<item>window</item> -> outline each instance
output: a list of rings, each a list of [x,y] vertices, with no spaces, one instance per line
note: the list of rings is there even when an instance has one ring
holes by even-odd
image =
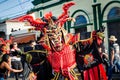
[[[42,11],[40,11],[40,17],[42,17]]]
[[[81,25],[82,24],[86,24],[87,22],[86,18],[82,15],[79,15],[75,18],[76,22],[75,21],[74,26]]]
[[[119,7],[115,7],[111,9],[108,15],[108,19],[112,19],[120,17],[120,8]]]
[[[120,35],[119,37],[120,33],[120,21],[119,20],[117,21],[118,20],[115,21],[114,19],[118,19],[119,18],[120,20],[120,7],[113,7],[109,12],[107,17],[109,21],[110,20],[113,20],[113,22],[109,22],[107,23],[108,29],[108,36],[113,35],[115,35],[118,40],[117,41],[120,45]]]
[[[87,32],[87,27],[86,26],[82,26],[82,27],[79,25],[87,24],[87,22],[86,18],[82,15],[78,15],[75,19],[76,20],[74,24],[74,26],[78,27],[79,26],[81,28],[76,28],[75,31],[75,33],[80,33]]]

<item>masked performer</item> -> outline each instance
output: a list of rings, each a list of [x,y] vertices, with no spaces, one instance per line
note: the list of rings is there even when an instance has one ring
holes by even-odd
[[[72,20],[72,18],[69,18],[68,13],[68,8],[75,4],[73,2],[69,2],[71,3],[64,4],[63,9],[64,10],[63,14],[56,19],[52,14],[51,12],[46,14],[41,21],[41,19],[38,19],[35,21],[32,20],[34,19],[29,16],[25,16],[24,19],[27,19],[32,25],[36,27],[37,30],[41,30],[42,31],[44,35],[39,42],[40,42],[45,49],[47,49],[48,53],[47,59],[48,59],[52,67],[54,73],[54,77],[53,80],[81,80],[80,74],[76,66],[75,51],[76,50],[72,47],[73,46],[69,44],[69,42],[72,37],[71,35],[66,32],[62,26],[67,20]]]
[[[91,38],[81,42],[80,37],[79,39],[79,34],[74,35],[74,38],[72,34],[66,32],[64,28],[62,27],[64,23],[68,20],[74,20],[73,18],[69,18],[68,11],[69,7],[70,7],[75,4],[72,2],[68,3],[63,5],[63,9],[64,11],[62,15],[61,15],[57,18],[53,17],[51,12],[45,15],[41,21],[41,19],[33,20],[34,19],[30,16],[26,16],[21,19],[22,20],[24,19],[29,21],[32,25],[36,27],[37,30],[41,30],[42,31],[44,35],[39,42],[46,50],[47,48],[48,53],[47,58],[49,61],[53,69],[54,75],[54,76],[53,80],[66,80],[64,79],[73,80],[82,80],[80,72],[81,72],[81,66],[83,69],[83,79],[86,80],[101,80],[103,79],[98,78],[100,77],[104,77],[104,80],[106,80],[105,74],[103,68],[101,64],[102,62],[100,57],[99,56],[97,57],[98,52],[97,49],[97,45],[101,43],[102,41],[101,39],[97,39],[100,38],[95,34],[99,34],[95,32],[92,32],[91,34]],[[101,70],[100,73],[102,74],[104,74],[99,76],[99,70]],[[78,69],[76,66],[76,61],[77,59]],[[78,59],[82,56],[84,57],[80,59],[80,60]],[[91,66],[92,62],[94,65]],[[74,44],[75,48],[73,48],[73,46]],[[95,71],[93,74],[93,69]],[[72,42],[73,45],[72,46],[71,43]],[[95,79],[92,77],[96,77]],[[88,42],[88,44],[85,43]],[[94,75],[95,72],[96,75]],[[79,72],[78,70],[79,67]],[[77,55],[76,53],[77,51]],[[90,59],[90,63],[89,61]],[[76,46],[77,45],[79,46]],[[96,61],[93,61],[94,60]]]
[[[81,33],[81,34],[79,33],[74,36],[73,41],[75,43],[73,43],[76,49],[76,59],[78,66],[79,71],[83,74],[83,79],[86,80],[107,80],[106,74],[102,64],[102,60],[99,54],[98,47],[98,46],[102,45],[103,41],[104,35],[102,31],[92,31],[94,32]],[[87,35],[86,38],[81,37],[84,36]]]

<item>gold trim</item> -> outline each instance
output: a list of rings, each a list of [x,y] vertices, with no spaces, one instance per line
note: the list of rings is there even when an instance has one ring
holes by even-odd
[[[62,36],[64,39],[65,44],[67,44],[66,35],[68,34],[67,31],[63,28],[61,28]]]
[[[58,80],[60,73],[57,73],[56,80]]]
[[[92,31],[91,33],[91,37],[87,39],[82,40],[78,39],[78,40],[79,41],[75,41],[72,45],[73,45],[79,42],[84,42],[90,40],[91,44],[93,42]],[[78,38],[79,38],[80,38],[80,34],[79,32]]]
[[[61,73],[55,73],[55,75],[53,79],[50,80],[58,80],[59,74]]]
[[[65,78],[65,80],[68,80],[68,78]]]
[[[81,73],[77,73],[72,69],[70,69],[70,71],[71,75],[76,79],[74,80],[79,80],[78,77],[79,76],[81,76]]]
[[[32,52],[36,52],[47,53],[47,51],[36,50],[32,50],[30,51],[24,52],[24,54],[26,54]]]
[[[44,63],[46,61],[44,60],[38,64],[40,64],[40,65]]]
[[[46,40],[45,38],[45,44],[48,45],[49,48],[51,48],[50,43],[50,41],[47,34],[45,36]]]

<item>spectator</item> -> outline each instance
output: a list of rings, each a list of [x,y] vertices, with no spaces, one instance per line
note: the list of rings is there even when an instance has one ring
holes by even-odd
[[[116,66],[120,71],[120,58],[119,45],[120,44],[116,43],[117,39],[114,35],[111,35],[109,39],[110,42],[109,46],[110,52],[109,50],[110,54],[110,58],[111,68],[111,75],[112,73],[113,66],[114,68]],[[111,80],[112,75],[111,77],[107,80]]]
[[[12,69],[9,63],[11,62],[11,59],[9,55],[8,54],[4,54],[2,57],[2,60],[0,62],[0,80],[4,80],[7,70],[14,72],[21,72],[23,69],[18,70],[14,69]]]
[[[11,43],[10,42],[6,42],[6,44],[7,52],[5,53],[10,54],[10,45]]]
[[[21,60],[21,56],[22,52],[21,51],[18,47],[18,46],[17,42],[13,42],[11,51],[10,55],[11,53],[11,60],[12,68],[17,69],[18,70],[23,69]],[[19,73],[15,73],[15,79],[18,80],[19,78],[20,73],[19,75]],[[22,74],[21,73],[21,75],[22,75]]]
[[[5,44],[2,44],[0,48],[0,60],[4,53],[5,55],[7,51],[6,49],[7,49]]]
[[[2,56],[5,54],[8,54],[10,52],[8,50],[9,46],[5,44],[2,44],[0,50],[1,48],[0,53],[0,62],[2,60]],[[6,79],[8,76],[10,76],[10,71],[7,71]],[[10,67],[11,66],[11,62],[9,62]]]
[[[29,50],[34,50],[35,48],[36,42],[33,40],[30,41],[28,46],[24,48],[24,52],[31,51]]]
[[[103,49],[104,49],[103,45],[99,45],[101,46],[98,46],[98,50],[102,59],[104,57],[108,59],[108,57],[107,53],[105,53]]]
[[[110,72],[109,74],[110,67],[110,63],[108,55],[105,51],[104,49],[105,49],[103,45],[99,45],[101,46],[98,46],[98,50],[102,59],[106,72],[107,76],[109,76]]]
[[[2,44],[0,48],[0,60],[1,60],[3,55],[6,54],[7,54],[8,50],[7,49],[8,46],[6,44]],[[11,65],[11,62],[8,64]]]

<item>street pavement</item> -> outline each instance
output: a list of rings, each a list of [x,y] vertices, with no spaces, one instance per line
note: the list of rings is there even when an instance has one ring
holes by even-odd
[[[111,80],[120,80],[120,74],[113,74],[113,79]],[[9,78],[6,80],[15,80],[15,78]],[[22,80],[20,77],[19,80]]]

